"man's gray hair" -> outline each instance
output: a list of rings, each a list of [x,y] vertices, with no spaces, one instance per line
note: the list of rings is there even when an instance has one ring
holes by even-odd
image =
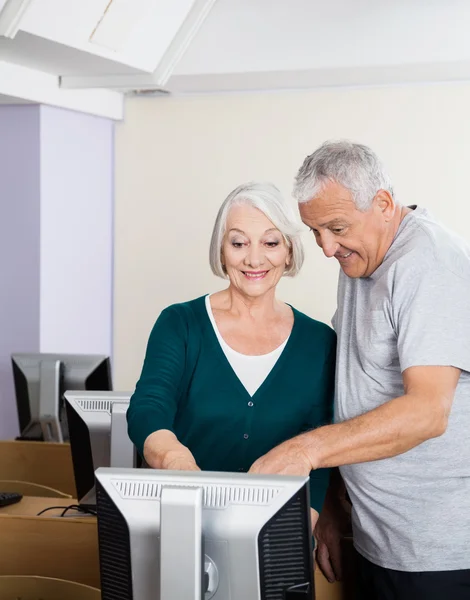
[[[299,272],[304,260],[304,249],[300,238],[301,230],[300,225],[293,208],[284,198],[276,186],[271,183],[255,182],[250,182],[239,186],[229,194],[218,211],[212,234],[210,245],[210,268],[215,275],[223,278],[227,277],[222,261],[222,247],[226,230],[227,217],[231,208],[236,205],[249,205],[261,211],[281,233],[291,253],[291,259],[283,275],[294,276]]]
[[[312,154],[305,159],[295,179],[293,195],[299,203],[308,202],[317,195],[328,181],[334,181],[350,191],[357,208],[362,211],[366,211],[371,207],[373,199],[379,190],[386,190],[393,196],[393,189],[391,181],[378,156],[367,146],[344,140],[325,142]]]

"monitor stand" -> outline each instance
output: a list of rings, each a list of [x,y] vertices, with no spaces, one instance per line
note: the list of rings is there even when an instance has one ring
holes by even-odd
[[[60,411],[60,406],[61,386],[63,374],[63,366],[59,360],[53,361],[43,360],[40,364],[39,393],[39,419],[44,441],[49,442],[64,442],[64,439],[59,419]]]
[[[203,488],[173,487],[165,485],[161,490],[160,505],[160,600],[202,600],[206,598],[212,598],[216,591],[219,583],[219,576],[217,568],[213,560],[204,554],[204,545],[202,531]]]
[[[110,466],[121,468],[134,468],[136,460],[134,443],[129,439],[127,428],[127,420],[126,416],[129,403],[119,402],[113,402],[111,409],[111,425],[110,448]]]
[[[160,600],[202,600],[204,596],[203,584],[204,580],[203,573],[202,514],[203,492],[202,488],[184,488],[165,486],[161,490],[160,513]]]
[[[95,432],[91,433],[91,448],[94,466],[95,471],[98,467],[106,466],[120,468],[135,468],[137,460],[137,455],[135,447],[128,435],[127,428],[127,420],[126,415],[129,403],[119,402],[113,402],[111,405],[111,422],[109,446],[110,451],[109,458],[109,465],[105,454],[103,454],[103,448],[106,448],[103,442]],[[80,506],[92,509],[96,508],[96,487],[94,484],[93,487],[80,501]]]

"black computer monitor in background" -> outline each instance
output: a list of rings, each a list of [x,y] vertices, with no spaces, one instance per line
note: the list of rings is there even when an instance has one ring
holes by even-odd
[[[121,392],[71,391],[67,390],[64,395],[71,450],[78,504],[87,508],[96,508],[95,479],[95,470],[100,467],[134,468],[139,467],[141,463],[134,445],[128,436],[126,415],[132,392]]]
[[[64,395],[65,390],[84,390],[103,391],[112,390],[111,366],[109,357],[104,355],[29,353],[15,353],[11,356],[20,432],[20,439],[29,440],[62,442],[69,439],[65,414]]]

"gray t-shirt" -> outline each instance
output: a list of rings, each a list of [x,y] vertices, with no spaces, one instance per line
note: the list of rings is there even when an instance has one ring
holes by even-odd
[[[405,216],[393,242],[380,267],[368,278],[350,279],[341,272],[338,290],[338,308],[333,320],[338,339],[335,421],[340,422],[362,414],[404,394],[402,372],[409,367],[427,365],[453,366],[462,369],[445,435],[430,440],[403,454],[392,458],[345,466],[340,468],[353,504],[353,530],[356,549],[368,560],[383,567],[403,571],[428,571],[470,569],[470,248],[458,237],[433,220],[425,210],[417,208]]]

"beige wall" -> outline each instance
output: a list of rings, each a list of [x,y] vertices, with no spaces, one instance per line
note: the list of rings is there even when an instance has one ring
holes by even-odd
[[[426,205],[438,217],[469,239],[470,208],[468,194],[468,177],[470,158],[470,84],[453,84],[372,89],[133,99],[127,101],[125,122],[118,127],[116,142],[115,338],[115,388],[132,389],[139,374],[150,328],[161,310],[169,304],[190,299],[222,287],[224,282],[213,277],[208,266],[208,248],[210,233],[217,209],[228,192],[238,184],[251,179],[272,180],[290,197],[293,177],[303,158],[325,139],[345,137],[371,145],[382,157],[392,176],[399,199],[405,203]],[[305,233],[307,260],[302,273],[294,280],[287,278],[281,282],[279,296],[314,317],[329,322],[335,307],[336,264],[322,257],[310,234]]]

